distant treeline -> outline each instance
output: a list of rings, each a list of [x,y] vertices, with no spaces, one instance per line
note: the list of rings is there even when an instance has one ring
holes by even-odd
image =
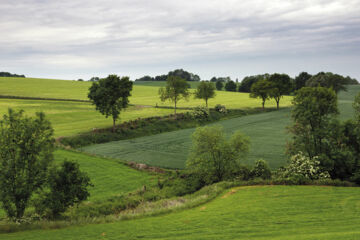
[[[177,76],[182,78],[186,80],[187,81],[199,81],[201,80],[199,76],[199,75],[192,73],[186,71],[182,69],[177,69],[173,71],[171,71],[167,74],[160,75],[153,77],[149,76],[145,76],[135,80],[136,81],[166,81],[168,76]]]
[[[25,75],[11,74],[13,73],[5,72],[0,72],[0,77],[20,77],[25,78]]]

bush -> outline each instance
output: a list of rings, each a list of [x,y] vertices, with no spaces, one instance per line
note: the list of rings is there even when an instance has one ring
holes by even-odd
[[[90,182],[89,177],[84,173],[80,171],[78,163],[68,161],[64,161],[60,169],[55,168],[51,170],[49,174],[48,181],[49,192],[43,193],[40,201],[36,205],[36,210],[41,216],[47,213],[53,217],[57,216],[61,213],[65,212],[68,207],[78,204],[82,201],[86,200],[90,195],[88,191],[88,186],[93,186]]]
[[[225,106],[220,104],[217,104],[215,107],[215,111],[221,113],[226,114],[227,112],[227,110]]]
[[[251,176],[255,178],[270,179],[271,179],[271,171],[266,161],[261,159],[255,162],[255,165],[252,171],[251,172]]]
[[[193,119],[200,121],[203,120],[208,120],[210,115],[209,109],[205,107],[201,106],[197,106],[199,107],[195,107],[191,113],[190,113]]]
[[[299,153],[291,157],[290,162],[290,164],[281,171],[280,175],[285,178],[290,177],[294,177],[301,176],[305,178],[310,180],[314,180],[330,178],[330,176],[328,172],[324,170],[320,167],[320,162],[316,156],[312,159],[306,156],[301,152],[299,152]]]

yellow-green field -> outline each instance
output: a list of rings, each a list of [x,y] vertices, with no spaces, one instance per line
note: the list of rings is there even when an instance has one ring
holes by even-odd
[[[56,98],[63,99],[72,99],[87,100],[88,89],[91,85],[91,82],[68,81],[64,80],[35,79],[33,78],[8,78],[0,77],[0,95],[5,95],[29,97]],[[213,107],[217,104],[225,105],[228,108],[233,109],[259,107],[261,106],[261,100],[249,98],[249,94],[245,93],[218,91],[217,90],[215,99],[209,99],[209,107]],[[173,103],[169,102],[161,102],[158,95],[158,91],[159,87],[153,86],[134,85],[132,93],[132,97],[130,97],[130,103],[138,105],[163,106],[173,106]],[[178,102],[178,107],[194,107],[205,104],[203,100],[194,99],[190,97],[189,101],[182,100]],[[285,96],[280,102],[280,106],[287,106],[291,105],[291,97]],[[275,101],[271,100],[266,103],[266,107],[275,107],[276,105]],[[189,91],[193,92],[194,88]]]
[[[75,135],[83,132],[90,131],[94,128],[100,128],[112,126],[112,118],[107,118],[99,113],[91,103],[83,102],[60,101],[42,100],[33,100],[11,99],[0,99],[0,115],[2,119],[3,114],[7,113],[8,108],[12,108],[18,110],[23,109],[27,115],[31,116],[35,114],[35,112],[43,111],[51,122],[54,129],[56,137]],[[173,109],[164,109],[149,107],[132,106],[120,113],[120,122],[153,116],[159,116],[168,115],[173,113]]]

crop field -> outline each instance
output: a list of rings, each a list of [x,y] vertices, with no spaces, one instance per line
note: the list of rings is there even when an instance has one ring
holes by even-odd
[[[360,239],[360,188],[354,188],[310,186],[257,186],[253,187],[240,187],[229,190],[220,197],[210,202],[192,209],[180,211],[160,216],[143,218],[96,225],[76,226],[63,229],[51,230],[40,230],[1,235],[2,239],[12,240],[21,239],[33,240],[50,239],[54,240],[61,239],[128,239],[207,239],[246,239],[263,240],[268,239],[281,240],[296,239],[351,240]]]
[[[90,153],[144,163],[156,166],[172,168],[183,168],[191,147],[191,134],[196,130],[194,128],[164,133],[158,135],[139,138],[89,146],[81,149]],[[229,135],[235,131],[239,130],[250,137],[251,143],[251,149],[248,158],[244,163],[250,164],[259,159],[263,159],[269,162],[270,167],[274,169],[280,167],[286,163],[285,149],[286,143],[289,138],[286,128],[291,124],[290,115],[290,108],[277,111],[252,115],[221,121],[215,124],[221,124],[225,131]],[[348,92],[343,92],[339,94],[339,99],[340,119],[347,119],[352,118],[353,112],[352,107],[352,103],[355,96],[360,90],[360,86],[350,86]]]
[[[100,128],[112,126],[112,118],[107,118],[103,115],[99,113],[91,103],[83,102],[60,101],[42,100],[5,99],[0,99],[0,114],[1,118],[7,112],[9,107],[18,110],[23,109],[27,115],[32,115],[36,112],[43,111],[51,122],[54,129],[56,137],[75,135],[83,132],[90,131],[94,128]],[[143,118],[153,116],[160,116],[172,114],[174,110],[166,109],[138,106],[131,106],[120,114],[120,122],[136,119],[141,117]]]
[[[84,82],[60,80],[39,79],[23,78],[0,78],[0,95],[4,95],[28,97],[55,98],[62,99],[70,99],[87,100],[88,89],[91,85],[91,82]],[[249,94],[245,93],[218,91],[217,90],[215,99],[209,99],[209,107],[213,107],[217,104],[225,105],[228,108],[235,109],[244,108],[261,107],[261,100],[249,98]],[[173,103],[169,102],[161,102],[158,93],[159,86],[150,86],[134,85],[130,102],[132,104],[154,106],[173,106]],[[195,107],[201,105],[205,105],[205,101],[191,98],[190,96],[189,101],[182,100],[178,102],[178,107]],[[282,107],[291,105],[291,97],[286,96],[279,102]],[[266,103],[266,107],[275,107],[276,105],[275,101],[271,100]]]

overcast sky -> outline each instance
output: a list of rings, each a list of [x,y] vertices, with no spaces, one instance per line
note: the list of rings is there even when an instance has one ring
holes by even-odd
[[[7,71],[34,77],[66,79],[87,79],[93,76],[105,76],[111,73],[129,76],[133,79],[146,75],[152,76],[166,73],[171,70],[181,68],[200,75],[201,79],[208,79],[214,76],[228,76],[240,80],[247,75],[278,72],[294,76],[303,71],[314,73],[321,71],[330,71],[354,77],[360,80],[360,0],[271,0],[184,0],[180,1],[168,0],[63,0],[59,1],[37,0],[0,0],[0,71]]]

